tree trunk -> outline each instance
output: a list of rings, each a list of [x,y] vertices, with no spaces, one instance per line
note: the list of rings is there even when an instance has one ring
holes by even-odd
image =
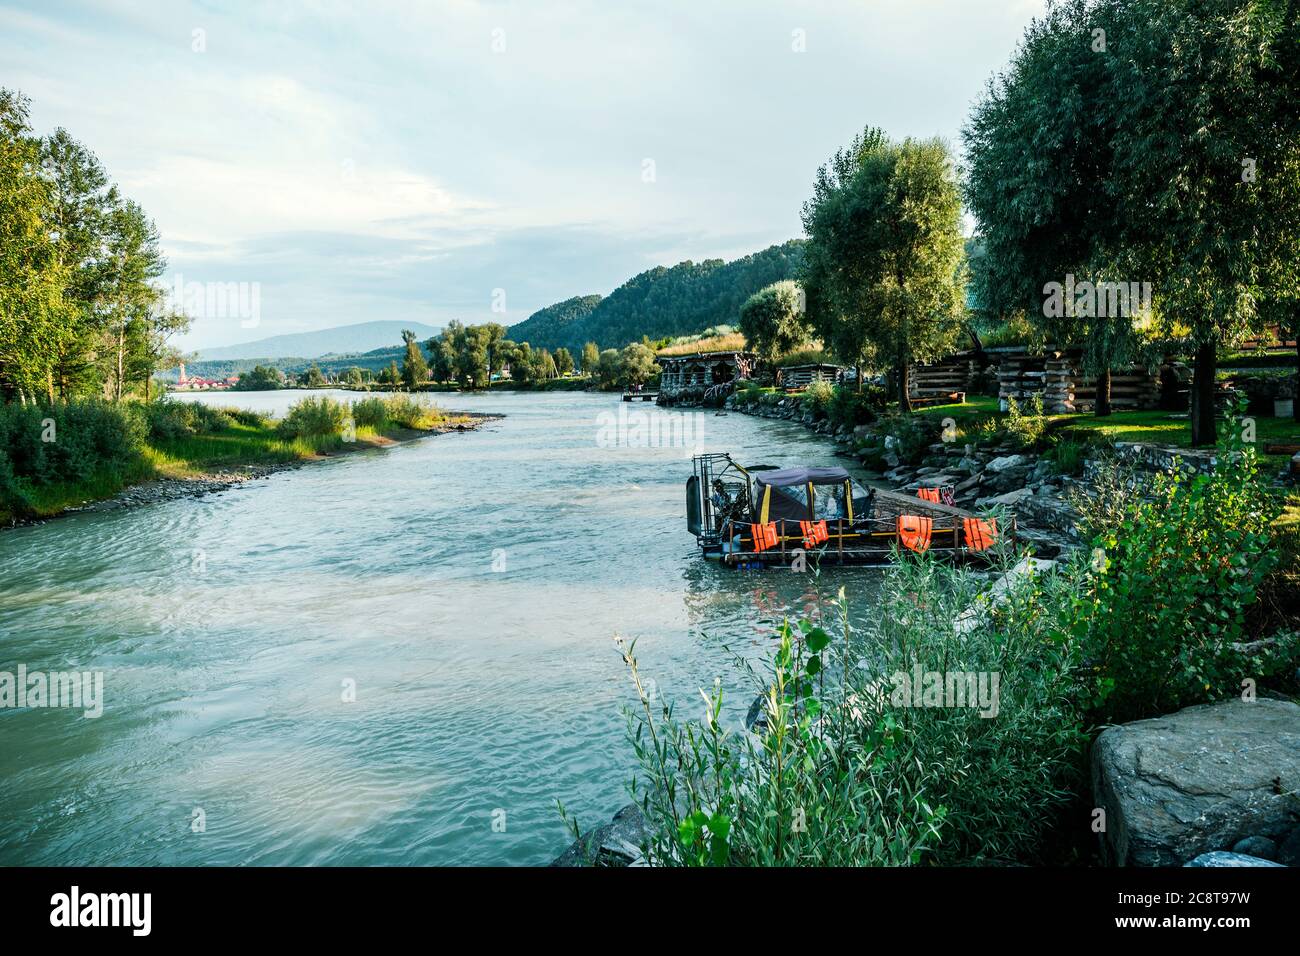
[[[863,368],[860,364],[856,370],[856,390],[860,395],[863,391],[864,381],[864,373]]]
[[[1096,378],[1096,397],[1094,413],[1098,417],[1103,417],[1111,415],[1112,411],[1111,397],[1112,379],[1112,370],[1108,367]]]
[[[1193,447],[1201,447],[1214,444],[1216,440],[1215,378],[1217,367],[1217,349],[1214,342],[1200,344],[1196,350],[1191,399],[1190,415]]]
[[[899,362],[896,373],[896,378],[898,386],[898,394],[900,410],[911,413],[912,407],[910,392],[910,364],[904,356]]]

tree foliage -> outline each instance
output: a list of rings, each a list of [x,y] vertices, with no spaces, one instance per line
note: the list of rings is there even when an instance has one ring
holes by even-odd
[[[806,345],[810,335],[805,313],[802,289],[794,281],[787,280],[764,287],[746,300],[739,313],[739,328],[751,348],[769,361]]]
[[[861,366],[879,361],[894,368],[901,405],[909,408],[907,372],[910,362],[932,360],[953,346],[964,312],[964,244],[961,233],[961,207],[953,164],[945,146],[937,140],[891,142],[881,131],[869,128],[818,170],[813,197],[804,205],[803,220],[808,239],[802,276],[809,318],[816,334],[845,363]]]

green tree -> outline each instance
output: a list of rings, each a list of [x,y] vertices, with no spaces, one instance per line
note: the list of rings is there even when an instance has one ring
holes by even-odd
[[[642,385],[658,371],[654,353],[646,344],[634,343],[622,349],[619,359],[619,380],[630,385]]]
[[[51,203],[51,184],[39,174],[40,146],[28,127],[28,100],[16,93],[0,88],[0,395],[26,400],[40,394],[53,394],[54,363],[64,348],[64,305],[62,296],[67,274],[59,262],[46,217]]]
[[[596,365],[596,373],[603,388],[611,388],[619,384],[623,371],[620,352],[615,349],[607,349],[599,353],[599,359]]]
[[[164,271],[166,263],[162,254],[156,227],[135,201],[124,200],[110,208],[107,219],[104,253],[108,273],[103,292],[106,315],[106,331],[103,351],[104,375],[111,397],[120,402],[130,381],[136,380],[145,363],[140,362],[140,351],[147,341],[146,330],[151,313],[162,308],[159,301],[160,294],[155,282]]]
[[[51,190],[46,220],[55,242],[58,262],[66,271],[65,304],[57,352],[54,357],[54,376],[57,389],[62,395],[85,394],[100,391],[102,385],[94,358],[101,349],[107,321],[104,308],[113,265],[104,252],[111,211],[122,201],[97,158],[61,128],[41,142],[41,165]]]
[[[558,375],[562,377],[571,374],[574,369],[574,361],[571,353],[567,348],[561,347],[554,352],[554,359],[556,368]]]
[[[588,341],[583,345],[581,353],[581,368],[583,373],[590,376],[597,374],[600,361],[600,351],[595,342]]]
[[[900,407],[910,410],[909,368],[913,361],[930,361],[953,348],[964,311],[964,244],[961,232],[961,207],[952,160],[939,140],[891,142],[878,130],[869,128],[818,170],[813,196],[803,207],[803,221],[808,237],[802,278],[810,320],[819,337],[844,361],[861,367],[878,355],[893,366]]]
[[[1262,333],[1267,320],[1258,307],[1262,288],[1266,298],[1286,298],[1277,287],[1278,231],[1294,236],[1293,224],[1276,225],[1278,214],[1295,214],[1297,181],[1291,174],[1300,145],[1300,76],[1296,51],[1300,41],[1297,4],[1272,0],[1100,0],[1088,10],[1095,21],[1106,26],[1108,86],[1105,147],[1114,157],[1106,198],[1126,210],[1117,239],[1130,273],[1153,283],[1156,315],[1167,335],[1182,336],[1195,355],[1191,416],[1193,445],[1215,442],[1217,349]]]
[[[238,381],[234,388],[241,391],[254,391],[273,390],[283,388],[285,383],[284,374],[278,369],[271,366],[256,365],[252,370],[240,374]]]
[[[425,383],[429,376],[429,368],[415,333],[408,330],[403,330],[402,337],[405,344],[405,352],[402,370],[402,380],[408,390],[414,390]]]
[[[318,364],[314,362],[312,364],[302,376],[302,382],[306,387],[313,388],[325,387],[328,384]]]
[[[361,387],[365,381],[361,367],[353,366],[346,372],[344,380],[349,387]]]
[[[764,287],[746,300],[739,313],[739,328],[751,348],[766,359],[773,360],[806,344],[810,332],[806,320],[802,290],[794,281],[787,280]]]
[[[963,131],[967,157],[966,198],[977,220],[984,251],[972,278],[979,301],[992,313],[1008,319],[1022,312],[1043,327],[1047,340],[1084,347],[1084,371],[1097,377],[1095,414],[1109,415],[1111,372],[1140,359],[1141,345],[1133,323],[1136,312],[1125,285],[1113,303],[1130,306],[1117,315],[1095,307],[1088,293],[1123,279],[1121,257],[1115,243],[1129,211],[1106,197],[1114,152],[1096,147],[1107,138],[1109,82],[1107,54],[1096,49],[1095,22],[1086,0],[1071,0],[1049,7],[1047,15],[1031,23],[1008,71],[991,82]],[[1075,287],[1066,276],[1076,276],[1083,297],[1063,302],[1060,290]],[[1053,282],[1058,292],[1054,298],[1045,294]]]

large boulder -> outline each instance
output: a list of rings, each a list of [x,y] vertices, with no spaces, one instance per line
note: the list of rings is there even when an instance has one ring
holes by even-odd
[[[1246,837],[1259,836],[1282,842],[1300,825],[1300,706],[1290,702],[1262,698],[1248,702],[1240,699],[1191,707],[1170,715],[1112,727],[1100,734],[1092,749],[1092,784],[1096,806],[1106,810],[1101,854],[1106,863],[1122,866],[1179,866],[1209,851],[1228,850]]]

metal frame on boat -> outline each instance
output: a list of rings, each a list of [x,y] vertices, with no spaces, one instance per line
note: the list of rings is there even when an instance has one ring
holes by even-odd
[[[982,556],[999,539],[1015,540],[1015,517],[999,520],[933,501],[863,485],[841,468],[779,468],[770,465],[742,466],[727,453],[710,453],[693,458],[693,474],[687,482],[687,524],[705,556],[731,566],[788,565],[802,552],[804,557],[839,564],[868,564],[888,561],[901,547],[959,558]]]

